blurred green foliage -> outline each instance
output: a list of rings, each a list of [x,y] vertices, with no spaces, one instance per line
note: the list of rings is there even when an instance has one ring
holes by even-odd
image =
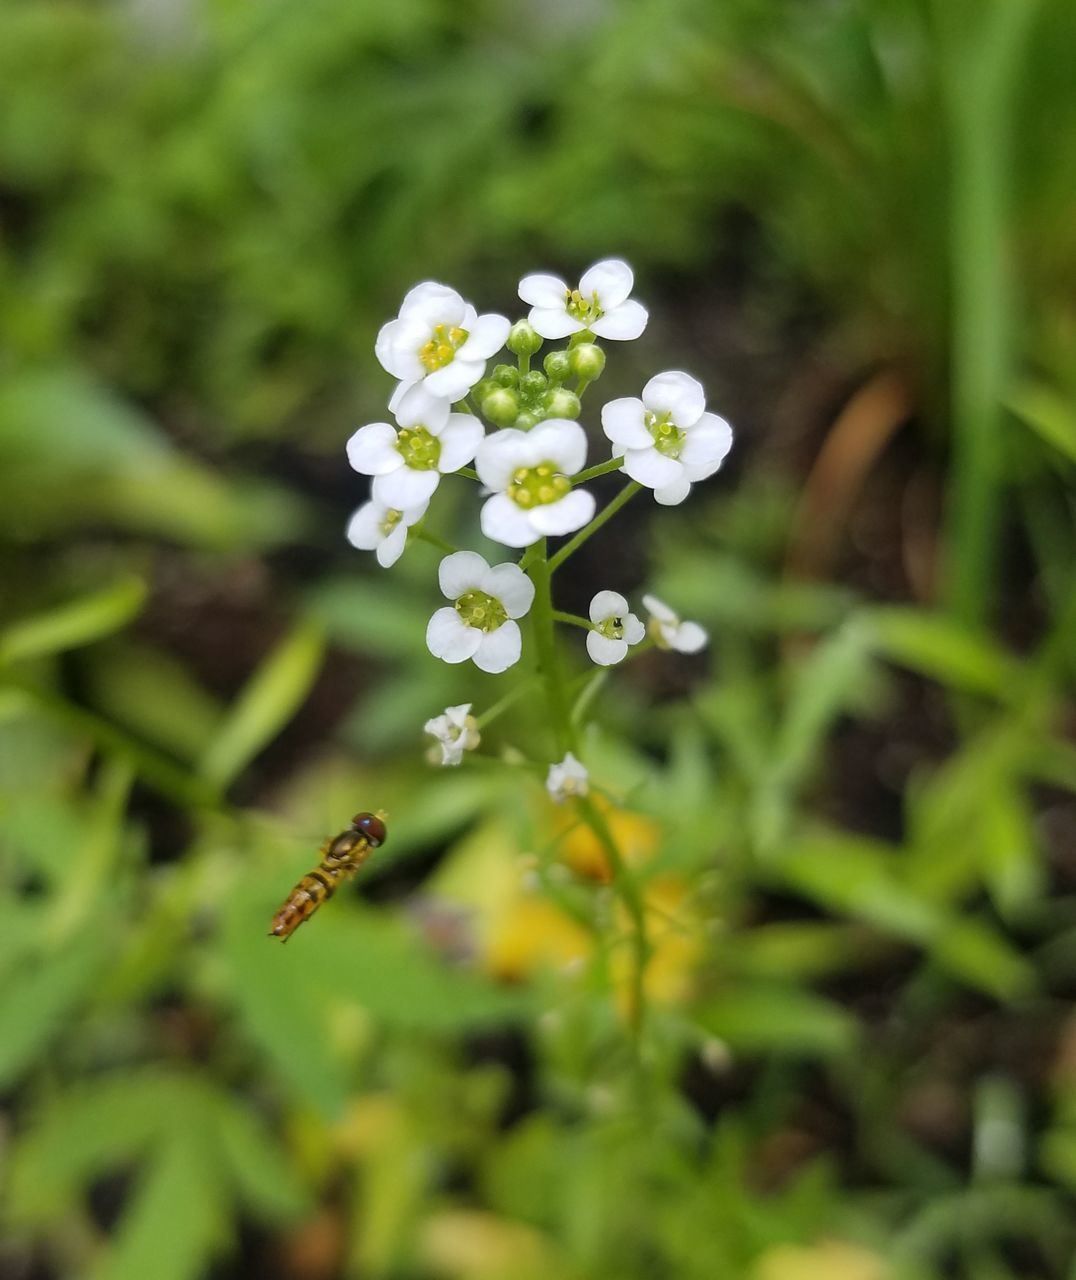
[[[0,1139],[3,1274],[168,1280],[215,1274],[304,1277],[755,1277],[759,1280],[1071,1277],[1076,1156],[1076,1027],[1066,1004],[1076,978],[1076,590],[1076,218],[1075,7],[1063,0],[748,0],[516,5],[492,1],[7,3],[0,6]],[[688,366],[739,413],[735,473],[626,539],[640,579],[713,632],[714,659],[686,676],[651,659],[597,692],[587,761],[644,856],[637,868],[656,930],[642,1043],[623,1019],[623,930],[590,850],[550,815],[532,770],[486,764],[435,775],[421,762],[418,725],[450,702],[493,703],[504,685],[433,662],[422,641],[437,557],[418,546],[387,576],[343,546],[342,522],[359,497],[342,460],[346,435],[384,405],[371,339],[408,286],[436,276],[505,311],[525,270],[579,266],[613,249],[632,259],[654,319],[622,386],[666,364]],[[792,573],[836,407],[881,370],[897,371],[910,405],[851,494],[838,557]],[[390,838],[355,893],[341,896],[284,949],[264,937],[268,919],[323,837],[364,805],[388,809]],[[545,744],[540,716],[522,703],[486,745]],[[586,599],[600,565],[583,557],[569,588]]]

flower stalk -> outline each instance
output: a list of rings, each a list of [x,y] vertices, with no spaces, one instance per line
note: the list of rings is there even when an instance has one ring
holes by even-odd
[[[479,311],[450,287],[429,280],[414,287],[377,339],[376,358],[399,381],[388,405],[395,422],[371,422],[354,433],[347,449],[352,468],[371,479],[371,498],[351,519],[348,538],[388,568],[418,539],[445,553],[437,573],[445,602],[428,621],[426,640],[431,654],[449,664],[472,663],[494,677],[518,663],[524,650],[524,617],[536,673],[477,715],[465,700],[426,721],[431,760],[443,767],[515,765],[519,786],[544,773],[550,800],[572,806],[579,825],[591,833],[628,924],[631,963],[625,1016],[643,1103],[646,1098],[641,1042],[647,1023],[647,971],[652,949],[642,888],[615,834],[615,788],[591,781],[582,745],[612,667],[648,649],[694,654],[708,642],[704,629],[652,596],[642,597],[650,621],[645,626],[624,594],[606,587],[592,596],[587,617],[555,608],[552,579],[559,568],[645,488],[659,505],[674,505],[719,468],[732,442],[729,423],[707,411],[702,384],[682,370],[657,374],[637,396],[609,401],[599,413],[611,456],[586,466],[591,439],[580,421],[583,395],[602,377],[606,362],[605,344],[636,340],[649,322],[646,308],[632,297],[635,276],[627,262],[609,258],[590,267],[575,284],[542,272],[521,279],[518,290],[530,313],[517,320]],[[427,509],[439,486],[457,476],[483,485],[478,523],[485,537],[516,554],[493,565],[473,551],[459,549],[427,525]],[[547,762],[531,743],[512,748],[509,759],[480,754],[483,730],[538,689],[552,747]],[[569,626],[597,670],[581,678],[558,644],[557,626]],[[628,481],[600,512],[586,483],[615,471]],[[607,929],[596,906],[580,918],[596,934]],[[504,347],[516,360],[490,365]],[[549,538],[567,539],[551,555]],[[531,366],[547,342],[558,344]]]

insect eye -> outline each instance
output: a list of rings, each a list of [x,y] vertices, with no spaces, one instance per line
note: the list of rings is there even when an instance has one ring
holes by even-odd
[[[383,820],[376,815],[371,813],[356,814],[352,821],[352,826],[366,836],[372,845],[379,846],[383,843],[386,837],[386,830]]]

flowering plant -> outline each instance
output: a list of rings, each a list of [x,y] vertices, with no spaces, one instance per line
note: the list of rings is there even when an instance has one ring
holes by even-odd
[[[622,593],[607,586],[595,592],[586,618],[554,609],[552,579],[564,562],[645,487],[662,506],[683,502],[694,484],[716,473],[732,445],[730,424],[706,408],[704,387],[688,373],[674,369],[652,377],[638,395],[605,402],[598,415],[611,455],[587,468],[588,434],[579,421],[584,394],[601,377],[606,359],[600,340],[631,341],[643,333],[649,313],[632,295],[634,276],[627,263],[612,258],[591,265],[574,288],[552,274],[528,274],[518,286],[530,315],[514,323],[495,313],[484,314],[443,283],[423,282],[408,292],[397,317],[381,328],[376,358],[399,381],[388,402],[397,426],[381,421],[361,427],[347,444],[352,468],[372,478],[370,499],[353,515],[347,536],[356,547],[375,551],[383,568],[395,564],[411,540],[422,539],[444,550],[437,579],[447,602],[430,617],[426,639],[430,653],[448,663],[472,662],[483,671],[497,675],[519,662],[529,643],[519,621],[525,619],[536,677],[476,717],[469,703],[447,708],[425,724],[434,741],[430,759],[443,766],[457,766],[481,744],[481,730],[529,688],[540,683],[553,738],[552,758],[532,764],[545,774],[547,792],[558,805],[571,801],[600,843],[637,934],[638,1017],[647,948],[644,909],[601,805],[596,803],[580,743],[580,720],[605,669],[651,648],[693,654],[707,645],[706,631],[651,595],[641,597],[649,622],[644,625]],[[478,521],[485,537],[522,555],[492,566],[474,551],[458,550],[428,526],[428,509],[442,478],[454,474],[483,487]],[[563,673],[556,634],[559,624],[586,631],[586,653],[599,670],[578,694]],[[616,471],[628,480],[600,512],[587,482]],[[546,341],[567,343],[546,352],[539,371],[530,363]],[[515,363],[487,364],[504,345]],[[553,552],[547,541],[569,535]]]

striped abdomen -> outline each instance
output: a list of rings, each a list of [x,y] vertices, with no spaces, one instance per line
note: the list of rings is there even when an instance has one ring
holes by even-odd
[[[270,934],[285,940],[333,894],[340,883],[354,873],[366,859],[374,846],[367,836],[352,829],[342,833],[326,843],[323,858],[319,866],[304,876],[295,886],[272,920]]]

